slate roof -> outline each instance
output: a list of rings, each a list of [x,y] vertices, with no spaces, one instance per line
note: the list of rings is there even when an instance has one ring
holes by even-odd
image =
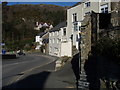
[[[67,22],[66,21],[59,23],[59,24],[50,30],[49,32],[59,31],[61,29],[59,28],[66,27],[67,26]]]
[[[45,40],[44,38],[42,42],[45,43],[49,43],[49,38],[46,38]]]
[[[48,32],[43,32],[41,33],[40,33],[36,36],[40,36],[41,37],[47,33]]]

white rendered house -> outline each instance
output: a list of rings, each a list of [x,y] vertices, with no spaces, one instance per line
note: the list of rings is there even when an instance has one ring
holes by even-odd
[[[59,24],[50,31],[49,32],[49,54],[55,56],[60,57],[64,56],[68,56],[71,57],[72,55],[72,45],[71,40],[70,42],[67,38],[66,27],[66,22],[63,22]]]
[[[38,42],[38,44],[35,49],[37,50],[40,49],[41,45],[43,45],[43,41],[42,43],[43,39],[43,37],[42,39],[43,35],[47,34],[45,33],[42,33],[38,34],[35,38],[35,42]]]
[[[80,36],[81,30],[80,32],[81,26],[81,24],[85,16],[89,14],[93,11],[97,13],[110,13],[111,9],[111,5],[110,0],[98,0],[98,2],[96,2],[92,0],[85,0],[78,5],[71,8],[67,10],[67,28],[68,38],[71,38],[72,40],[72,44],[74,47],[75,45],[78,50],[78,44]]]

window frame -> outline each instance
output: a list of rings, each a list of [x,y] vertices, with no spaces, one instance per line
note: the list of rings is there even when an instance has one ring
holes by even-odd
[[[85,8],[87,8],[91,6],[91,2],[85,2]]]
[[[77,13],[73,13],[72,16],[72,21],[75,22],[77,21]]]
[[[66,36],[66,28],[63,28],[63,36]]]

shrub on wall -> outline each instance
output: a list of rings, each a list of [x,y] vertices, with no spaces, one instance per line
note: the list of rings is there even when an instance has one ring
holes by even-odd
[[[117,38],[113,39],[107,37],[105,37],[96,42],[92,48],[92,54],[96,54],[95,55],[107,57],[107,58],[111,59],[115,58],[113,59],[118,59],[119,61],[120,55],[120,38],[115,39]]]

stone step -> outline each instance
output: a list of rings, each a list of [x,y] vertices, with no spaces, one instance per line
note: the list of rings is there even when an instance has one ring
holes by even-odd
[[[85,79],[86,80],[87,75],[83,74],[80,74],[80,79],[83,79],[81,80]]]
[[[78,86],[78,89],[81,90],[89,90],[89,88],[81,87],[83,86]]]
[[[85,78],[80,78],[81,81],[87,81],[87,79]]]
[[[81,77],[87,77],[87,75],[85,74],[80,74]]]
[[[89,87],[89,82],[85,81],[83,81],[79,80],[78,83],[78,88],[80,88],[84,90],[84,89],[88,89]]]

